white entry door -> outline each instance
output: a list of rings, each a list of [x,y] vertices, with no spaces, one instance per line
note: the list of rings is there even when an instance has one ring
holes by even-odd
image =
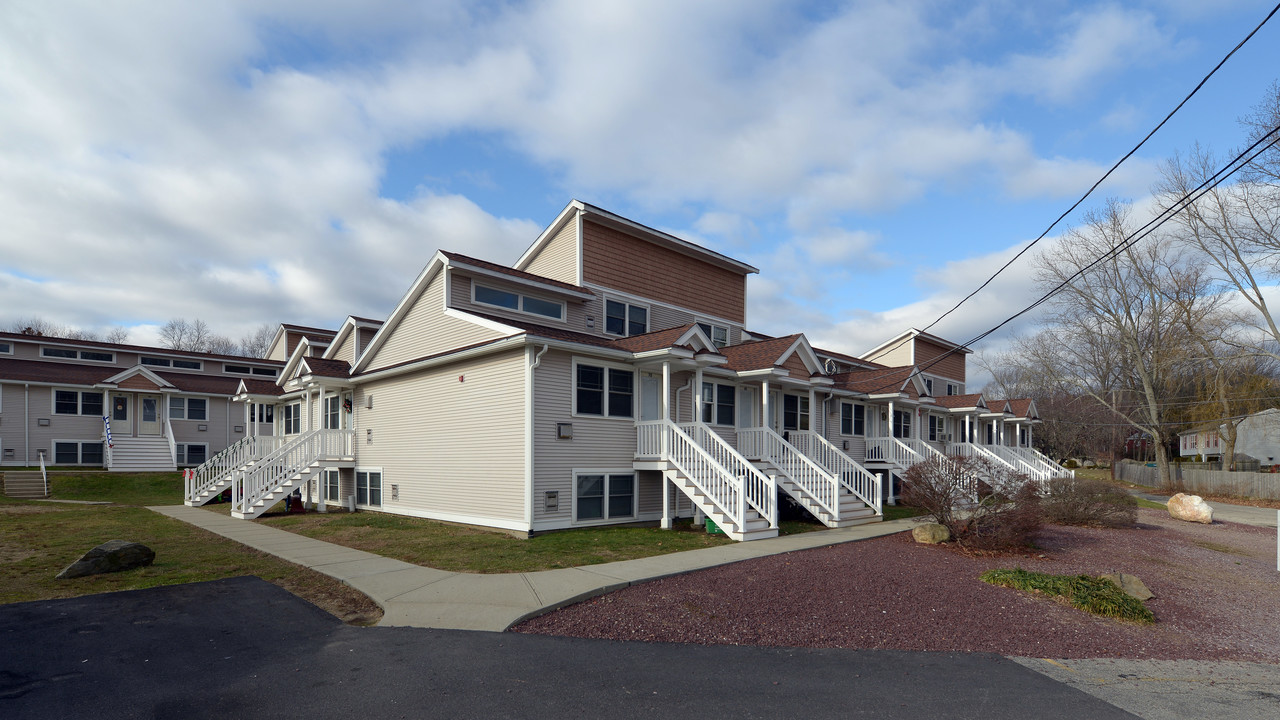
[[[160,435],[162,424],[160,416],[161,406],[161,397],[154,395],[139,395],[140,413],[138,431],[140,435]]]
[[[661,420],[661,381],[659,377],[650,373],[641,373],[641,421]]]

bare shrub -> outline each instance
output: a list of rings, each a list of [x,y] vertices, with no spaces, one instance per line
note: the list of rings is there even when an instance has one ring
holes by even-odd
[[[1137,523],[1137,500],[1122,489],[1097,480],[1081,478],[1061,477],[1049,480],[1045,484],[1041,502],[1046,520],[1053,524],[1101,527],[1131,527]]]
[[[901,499],[906,504],[921,508],[934,521],[947,527],[955,541],[966,548],[988,551],[1012,550],[1029,545],[1043,523],[1038,484],[1021,475],[1015,474],[981,460],[954,457],[943,459],[933,459],[914,465],[905,475]]]

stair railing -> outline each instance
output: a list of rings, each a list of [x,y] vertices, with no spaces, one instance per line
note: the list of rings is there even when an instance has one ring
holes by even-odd
[[[676,426],[688,435],[721,466],[734,476],[743,487],[746,504],[754,508],[759,515],[768,521],[771,528],[777,528],[776,485],[774,481],[758,469],[727,441],[705,424],[697,421]]]
[[[192,471],[186,484],[186,500],[193,501],[208,489],[216,487],[227,480],[231,474],[241,469],[262,455],[275,449],[277,437],[273,436],[245,436],[213,456]]]
[[[836,476],[842,486],[874,510],[877,515],[882,515],[881,488],[880,477],[868,471],[821,435],[812,431],[791,431],[790,436],[790,443],[818,464]]]
[[[758,427],[738,430],[738,438],[748,456],[762,458],[779,469],[816,505],[834,520],[839,520],[839,494],[840,480],[833,474],[817,464],[771,428]]]
[[[317,460],[328,457],[351,457],[353,432],[348,430],[316,429],[302,434],[262,457],[245,470],[239,480],[233,483],[233,509],[248,514],[253,506]]]
[[[904,468],[908,468],[923,459],[924,454],[918,452],[897,438],[891,437],[866,438],[866,460],[887,462]]]

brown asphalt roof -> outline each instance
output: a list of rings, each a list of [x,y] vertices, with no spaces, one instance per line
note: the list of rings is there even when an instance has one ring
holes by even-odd
[[[869,394],[904,392],[904,388],[912,375],[917,369],[913,366],[903,366],[894,368],[874,369],[861,370],[838,374],[832,377],[836,388]],[[914,387],[907,391],[909,395],[914,392]]]
[[[816,354],[829,356],[841,361],[858,365],[864,367],[875,369],[887,368],[888,366],[871,361],[866,360],[842,353],[825,349],[814,347],[813,349]]]
[[[262,395],[279,396],[284,394],[284,389],[272,381],[268,381],[245,378],[241,380],[244,384],[247,393],[254,395]],[[239,383],[236,384],[238,389]]]
[[[32,382],[81,386],[93,386],[129,369],[116,366],[88,366],[70,363],[0,358],[0,376],[9,381]],[[147,368],[182,392],[188,392],[233,396],[239,383],[239,378],[182,373],[160,372]]]
[[[358,321],[371,324],[382,325],[386,321],[367,318],[352,315],[351,318]]]
[[[286,323],[281,324],[285,329],[299,331],[306,335],[325,335],[331,338],[337,335],[337,331],[314,327],[304,326]]]
[[[441,254],[450,259],[499,273],[581,293],[594,294],[590,289],[501,265],[454,252],[440,250]]]
[[[555,327],[468,310],[467,312],[478,317],[519,329],[531,335],[544,338],[612,348],[617,348],[615,340]]]
[[[302,359],[311,370],[311,374],[323,377],[331,377],[348,378],[350,375],[350,364],[346,361],[331,359],[327,359],[316,357],[307,357]]]
[[[947,408],[964,408],[977,407],[978,401],[983,398],[982,394],[978,393],[973,394],[957,395],[943,395],[935,398],[938,405]]]
[[[1032,399],[1028,398],[1020,398],[1018,399],[1012,399],[1008,400],[1012,412],[1015,416],[1023,418],[1029,418]]]
[[[184,392],[203,393],[229,396],[234,395],[240,382],[240,378],[177,373],[157,372],[156,374]]]
[[[693,327],[693,323],[677,327],[624,338],[613,341],[618,348],[632,352],[643,352],[662,349],[674,346],[675,342],[686,332]]]
[[[7,332],[0,332],[0,339],[9,339],[22,342],[43,343],[110,349],[150,354],[227,360],[282,367],[284,362],[242,356],[174,350],[160,347],[123,344],[89,340],[73,339],[50,336],[36,336]]]
[[[746,371],[772,368],[776,365],[780,357],[802,334],[796,334],[765,340],[747,342],[723,347],[718,351],[728,359],[725,368],[736,371]]]

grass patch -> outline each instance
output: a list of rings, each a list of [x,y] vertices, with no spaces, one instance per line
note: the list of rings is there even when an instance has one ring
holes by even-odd
[[[1167,504],[1146,499],[1146,498],[1137,497],[1137,507],[1168,511]]]
[[[726,536],[708,534],[701,528],[693,528],[688,521],[677,522],[674,531],[650,527],[601,527],[557,531],[522,539],[498,532],[450,524],[424,519],[372,512],[337,512],[309,514],[265,516],[258,521],[263,524],[310,537],[424,566],[457,572],[494,573],[524,572],[581,566],[647,557],[732,543]]]
[[[310,601],[346,621],[366,624],[375,622],[382,613],[370,599],[334,579],[268,555],[140,507],[59,505],[0,498],[0,575],[6,579],[0,585],[0,603],[31,601],[212,580],[247,575],[256,575]],[[89,549],[114,538],[144,543],[157,552],[154,564],[128,571],[59,581],[53,577]]]
[[[886,521],[905,519],[920,516],[926,514],[923,509],[915,507],[903,505],[893,505],[895,506],[883,505],[883,520]]]
[[[1146,624],[1155,623],[1154,615],[1138,600],[1126,594],[1113,582],[1084,575],[1054,575],[1027,571],[1020,569],[993,569],[982,574],[979,579],[990,584],[1041,593],[1057,598],[1062,598],[1072,606],[1097,615]]]
[[[1193,544],[1199,547],[1221,553],[1248,557],[1252,557],[1249,553],[1238,548],[1208,541],[1192,541]]]
[[[51,497],[58,499],[111,502],[116,504],[137,506],[182,504],[184,497],[184,487],[181,473],[117,473],[103,472],[85,473],[49,474]]]

